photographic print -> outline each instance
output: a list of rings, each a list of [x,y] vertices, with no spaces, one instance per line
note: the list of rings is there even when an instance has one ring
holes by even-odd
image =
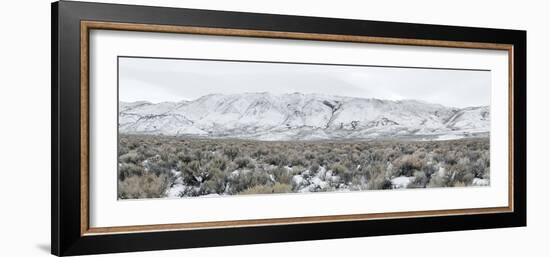
[[[118,199],[173,198],[294,193],[337,192],[372,190],[392,190],[482,186],[490,186],[490,131],[491,71],[482,70],[414,67],[397,67],[342,64],[270,62],[231,60],[179,59],[120,56],[118,60]]]
[[[526,226],[526,31],[516,30],[405,23],[176,8],[63,1],[52,3],[51,52],[51,253],[59,256],[268,243]]]

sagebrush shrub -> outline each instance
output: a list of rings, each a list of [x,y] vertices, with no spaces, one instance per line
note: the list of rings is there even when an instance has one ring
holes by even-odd
[[[394,162],[393,160],[393,164],[397,172],[396,176],[412,176],[415,171],[418,171],[422,169],[423,165],[423,164],[422,160],[417,157],[413,155],[408,154],[397,158]]]
[[[240,157],[236,159],[235,158],[234,162],[237,166],[237,168],[241,169],[246,167],[250,168],[254,168],[252,166],[252,160],[250,158],[246,157]]]
[[[169,182],[168,177],[164,174],[157,176],[153,174],[146,174],[139,176],[130,176],[123,180],[118,182],[118,199],[145,198],[155,198],[164,197],[166,191],[169,187]]]
[[[248,188],[240,193],[241,194],[262,194],[281,193],[287,193],[291,192],[292,187],[290,186],[292,185],[286,184],[277,183],[273,185],[256,185],[252,187]]]
[[[282,191],[297,192],[301,190],[320,191],[345,190],[386,189],[392,188],[392,179],[401,176],[412,177],[408,188],[470,186],[475,178],[490,179],[490,156],[488,139],[464,139],[460,140],[421,142],[392,140],[392,141],[284,141],[275,142],[231,139],[217,139],[135,135],[120,135],[118,154],[118,179],[120,188],[119,198],[163,197],[165,191],[154,193],[156,187],[147,185],[163,185],[155,182],[147,183],[145,179],[153,181],[164,181],[164,191],[176,182],[184,185],[180,196],[198,196],[208,194],[237,194],[265,190],[274,191],[273,187],[283,187]],[[294,185],[294,177],[299,181],[301,185]],[[138,186],[145,186],[141,191]]]
[[[137,165],[133,163],[129,162],[130,163],[123,163],[119,164],[118,171],[118,176],[119,180],[124,180],[128,177],[133,176],[141,176],[143,175],[145,171],[142,165]]]

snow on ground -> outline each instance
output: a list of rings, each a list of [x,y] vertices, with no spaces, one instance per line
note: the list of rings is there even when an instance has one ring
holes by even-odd
[[[333,175],[332,171],[320,166],[318,171],[314,174],[310,170],[306,170],[300,174],[294,175],[291,180],[292,185],[296,190],[297,192],[304,193],[324,191],[350,191],[350,186],[342,183],[340,177],[336,175]],[[166,197],[171,198],[181,197],[183,193],[190,190],[192,191],[195,188],[184,185],[180,172],[173,170],[171,171],[177,178],[172,186],[166,191]],[[392,189],[405,189],[415,180],[414,176],[400,176],[391,179]],[[489,179],[474,178],[471,186],[489,186]],[[240,173],[247,173],[249,170],[236,170],[231,173],[231,177],[239,176]],[[446,170],[442,167],[440,167],[435,176],[444,176]],[[201,197],[209,197],[220,196],[216,194],[208,194]],[[270,175],[270,179],[275,183],[275,178]],[[292,167],[284,166],[289,171],[291,171]],[[365,180],[361,183],[366,186],[367,180]]]
[[[183,185],[183,181],[181,176],[181,172],[177,171],[172,169],[171,172],[177,179],[175,180],[173,185],[167,190],[166,195],[167,197],[172,198],[176,197],[180,197],[181,193],[185,191],[186,187],[187,186]]]
[[[464,137],[463,135],[451,134],[447,134],[445,135],[440,135],[433,140],[438,141],[453,140],[465,138]]]
[[[175,198],[180,197],[181,193],[185,191],[186,187],[186,186],[180,183],[176,184],[175,184],[170,187],[167,192],[166,195],[168,198]]]
[[[407,188],[408,184],[410,184],[415,178],[416,177],[412,177],[401,176],[391,179],[392,186],[394,189],[398,189]]]
[[[489,179],[486,179],[474,178],[472,182],[472,185],[475,186],[489,186],[490,182],[489,183]]]
[[[294,175],[292,179],[293,185],[297,187],[299,192],[303,193],[310,192],[324,191],[332,187],[342,186],[338,184],[339,180],[339,176],[333,176],[331,171],[327,171],[325,167],[320,166],[316,174],[312,176],[310,171],[307,170],[298,175]]]
[[[292,177],[292,183],[298,186],[299,186],[305,183],[305,182],[304,178],[300,175],[296,175]]]
[[[210,193],[212,194],[202,195],[198,197],[206,198],[213,197],[217,197],[221,195],[214,193]]]
[[[442,177],[444,176],[446,171],[445,168],[440,166],[437,173],[438,176]]]

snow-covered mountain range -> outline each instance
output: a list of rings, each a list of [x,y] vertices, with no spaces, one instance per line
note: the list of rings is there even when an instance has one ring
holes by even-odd
[[[452,139],[470,137],[488,136],[490,129],[490,115],[488,106],[456,108],[414,100],[405,100],[399,101],[299,93],[276,95],[268,93],[244,93],[231,95],[211,94],[191,101],[152,103],[144,101],[119,103],[119,132],[129,134],[180,135],[223,138],[241,138],[263,140],[307,140],[330,139],[379,139],[406,138],[422,140],[427,139]]]

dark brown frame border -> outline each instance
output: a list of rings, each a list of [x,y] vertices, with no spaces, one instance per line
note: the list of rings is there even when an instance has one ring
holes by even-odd
[[[52,253],[58,255],[68,255],[245,244],[414,233],[525,226],[526,222],[526,31],[369,21],[185,9],[62,1],[52,4],[52,189]],[[510,175],[509,206],[491,208],[418,212],[334,216],[235,221],[101,228],[88,228],[88,190],[87,186],[88,154],[88,63],[81,60],[88,60],[87,42],[90,29],[105,29],[173,33],[184,33],[333,41],[507,50],[509,54],[510,89],[509,132],[510,140],[509,153]]]

